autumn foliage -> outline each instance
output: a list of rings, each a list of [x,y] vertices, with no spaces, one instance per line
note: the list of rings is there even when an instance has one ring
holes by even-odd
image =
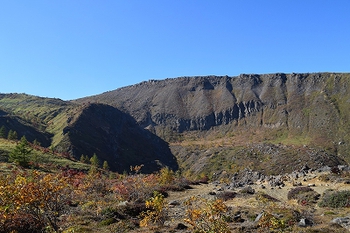
[[[192,226],[194,231],[200,233],[210,233],[214,232],[221,233],[227,233],[231,232],[229,228],[228,224],[226,220],[227,216],[225,215],[228,210],[228,208],[225,204],[222,199],[210,200],[204,199],[196,197],[192,197],[186,201],[187,213],[187,217],[184,221]]]
[[[58,219],[71,199],[72,189],[67,180],[67,178],[59,174],[45,174],[37,171],[27,172],[22,171],[20,172],[14,172],[8,175],[3,175],[0,179],[0,209],[1,213],[0,218],[0,232],[36,232],[45,227],[54,230],[58,230]]]

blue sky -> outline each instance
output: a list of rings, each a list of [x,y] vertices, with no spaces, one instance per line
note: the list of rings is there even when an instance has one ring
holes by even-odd
[[[119,0],[76,0],[38,1],[0,1],[0,93],[24,93],[46,97],[60,98],[66,100],[97,94],[150,79],[160,79],[200,75],[224,75],[235,76],[242,73],[315,72],[350,72],[350,1],[346,0],[323,1],[303,0],[226,0],[209,1],[205,0]]]

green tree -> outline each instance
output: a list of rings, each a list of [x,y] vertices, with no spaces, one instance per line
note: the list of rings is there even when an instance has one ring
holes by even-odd
[[[88,156],[84,156],[83,153],[80,158],[80,162],[88,164],[90,163],[89,157]]]
[[[16,131],[13,131],[13,140],[17,140],[18,139],[18,135]]]
[[[33,150],[29,148],[29,144],[25,136],[23,136],[20,141],[12,151],[10,152],[9,157],[10,161],[14,162],[21,166],[26,167],[28,167],[29,163],[29,156],[32,151]]]
[[[0,129],[0,138],[6,138],[6,129],[3,125]]]
[[[17,132],[12,130],[13,129],[10,129],[7,135],[7,139],[10,140],[16,140],[17,138]]]
[[[12,130],[9,130],[8,135],[7,139],[8,138],[10,140],[17,140],[18,138],[17,132]]]
[[[91,165],[97,168],[99,167],[100,162],[96,154],[94,153],[92,157],[91,156],[90,161]]]
[[[8,133],[7,139],[11,140],[11,138],[13,133],[14,132],[10,129]]]
[[[33,145],[37,146],[41,146],[41,143],[36,139],[33,141]]]
[[[89,173],[92,175],[96,173],[97,173],[97,172],[100,162],[96,154],[94,153],[92,157],[91,156],[90,161],[91,165]]]
[[[104,161],[103,164],[103,169],[105,170],[109,170],[109,166],[107,161]]]

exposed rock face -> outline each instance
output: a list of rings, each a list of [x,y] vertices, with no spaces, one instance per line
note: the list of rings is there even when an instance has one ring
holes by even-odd
[[[188,77],[173,79],[167,79],[163,81],[151,81],[123,88],[94,97],[80,100],[78,101],[93,101],[95,100],[115,106],[129,113],[144,127],[149,127],[161,125],[169,127],[179,132],[190,130],[207,130],[211,127],[217,125],[226,124],[244,117],[260,110],[262,106],[262,102],[256,95],[252,89],[261,81],[258,77],[244,76],[240,78],[220,77],[211,76],[209,77]]]
[[[250,170],[251,169],[246,169],[240,173],[237,173],[233,176],[231,185],[233,186],[231,187],[243,187],[247,185],[251,185],[258,181],[258,180],[262,180],[265,179],[265,175],[264,175],[259,172]]]
[[[115,90],[98,95],[77,100],[79,102],[99,102],[111,105],[131,114],[143,127],[156,126],[160,125],[169,127],[180,132],[188,130],[206,130],[214,126],[230,123],[248,117],[255,116],[255,121],[246,122],[248,124],[269,127],[278,127],[284,125],[302,130],[307,127],[305,118],[307,114],[303,109],[313,103],[312,107],[321,106],[322,102],[329,106],[322,105],[322,112],[332,114],[328,117],[333,116],[334,106],[330,106],[329,96],[335,92],[339,94],[346,91],[346,87],[339,87],[339,83],[350,75],[323,73],[313,74],[279,74],[257,75],[241,75],[237,77],[220,76],[194,77],[186,77],[157,81],[153,80]],[[310,110],[316,113],[317,109]]]
[[[230,131],[236,127],[259,128],[263,130],[284,129],[292,136],[301,135],[310,137],[317,144],[335,148],[336,152],[344,157],[350,144],[350,138],[347,133],[350,129],[350,115],[348,110],[350,97],[350,74],[321,73],[303,74],[281,74],[251,75],[241,75],[237,77],[220,76],[194,77],[184,77],[159,81],[153,80],[135,85],[122,88],[99,95],[76,100],[81,103],[92,102],[105,103],[116,107],[133,116],[140,125],[162,137],[169,132],[178,133],[197,130],[204,131],[217,126],[223,127],[228,126]]]

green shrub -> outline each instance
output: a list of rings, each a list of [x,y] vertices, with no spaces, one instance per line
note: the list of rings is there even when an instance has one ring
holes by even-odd
[[[107,218],[109,219],[102,220],[99,224],[99,226],[107,226],[112,224],[118,221],[114,218]]]
[[[10,152],[9,157],[10,161],[14,162],[21,166],[26,167],[28,167],[29,163],[29,155],[31,154],[32,150],[31,148],[30,150],[29,144],[25,136],[23,136],[20,141],[12,151]]]
[[[343,208],[341,207],[350,207],[350,190],[336,191],[330,191],[332,190],[325,192],[319,204],[320,207]]]

